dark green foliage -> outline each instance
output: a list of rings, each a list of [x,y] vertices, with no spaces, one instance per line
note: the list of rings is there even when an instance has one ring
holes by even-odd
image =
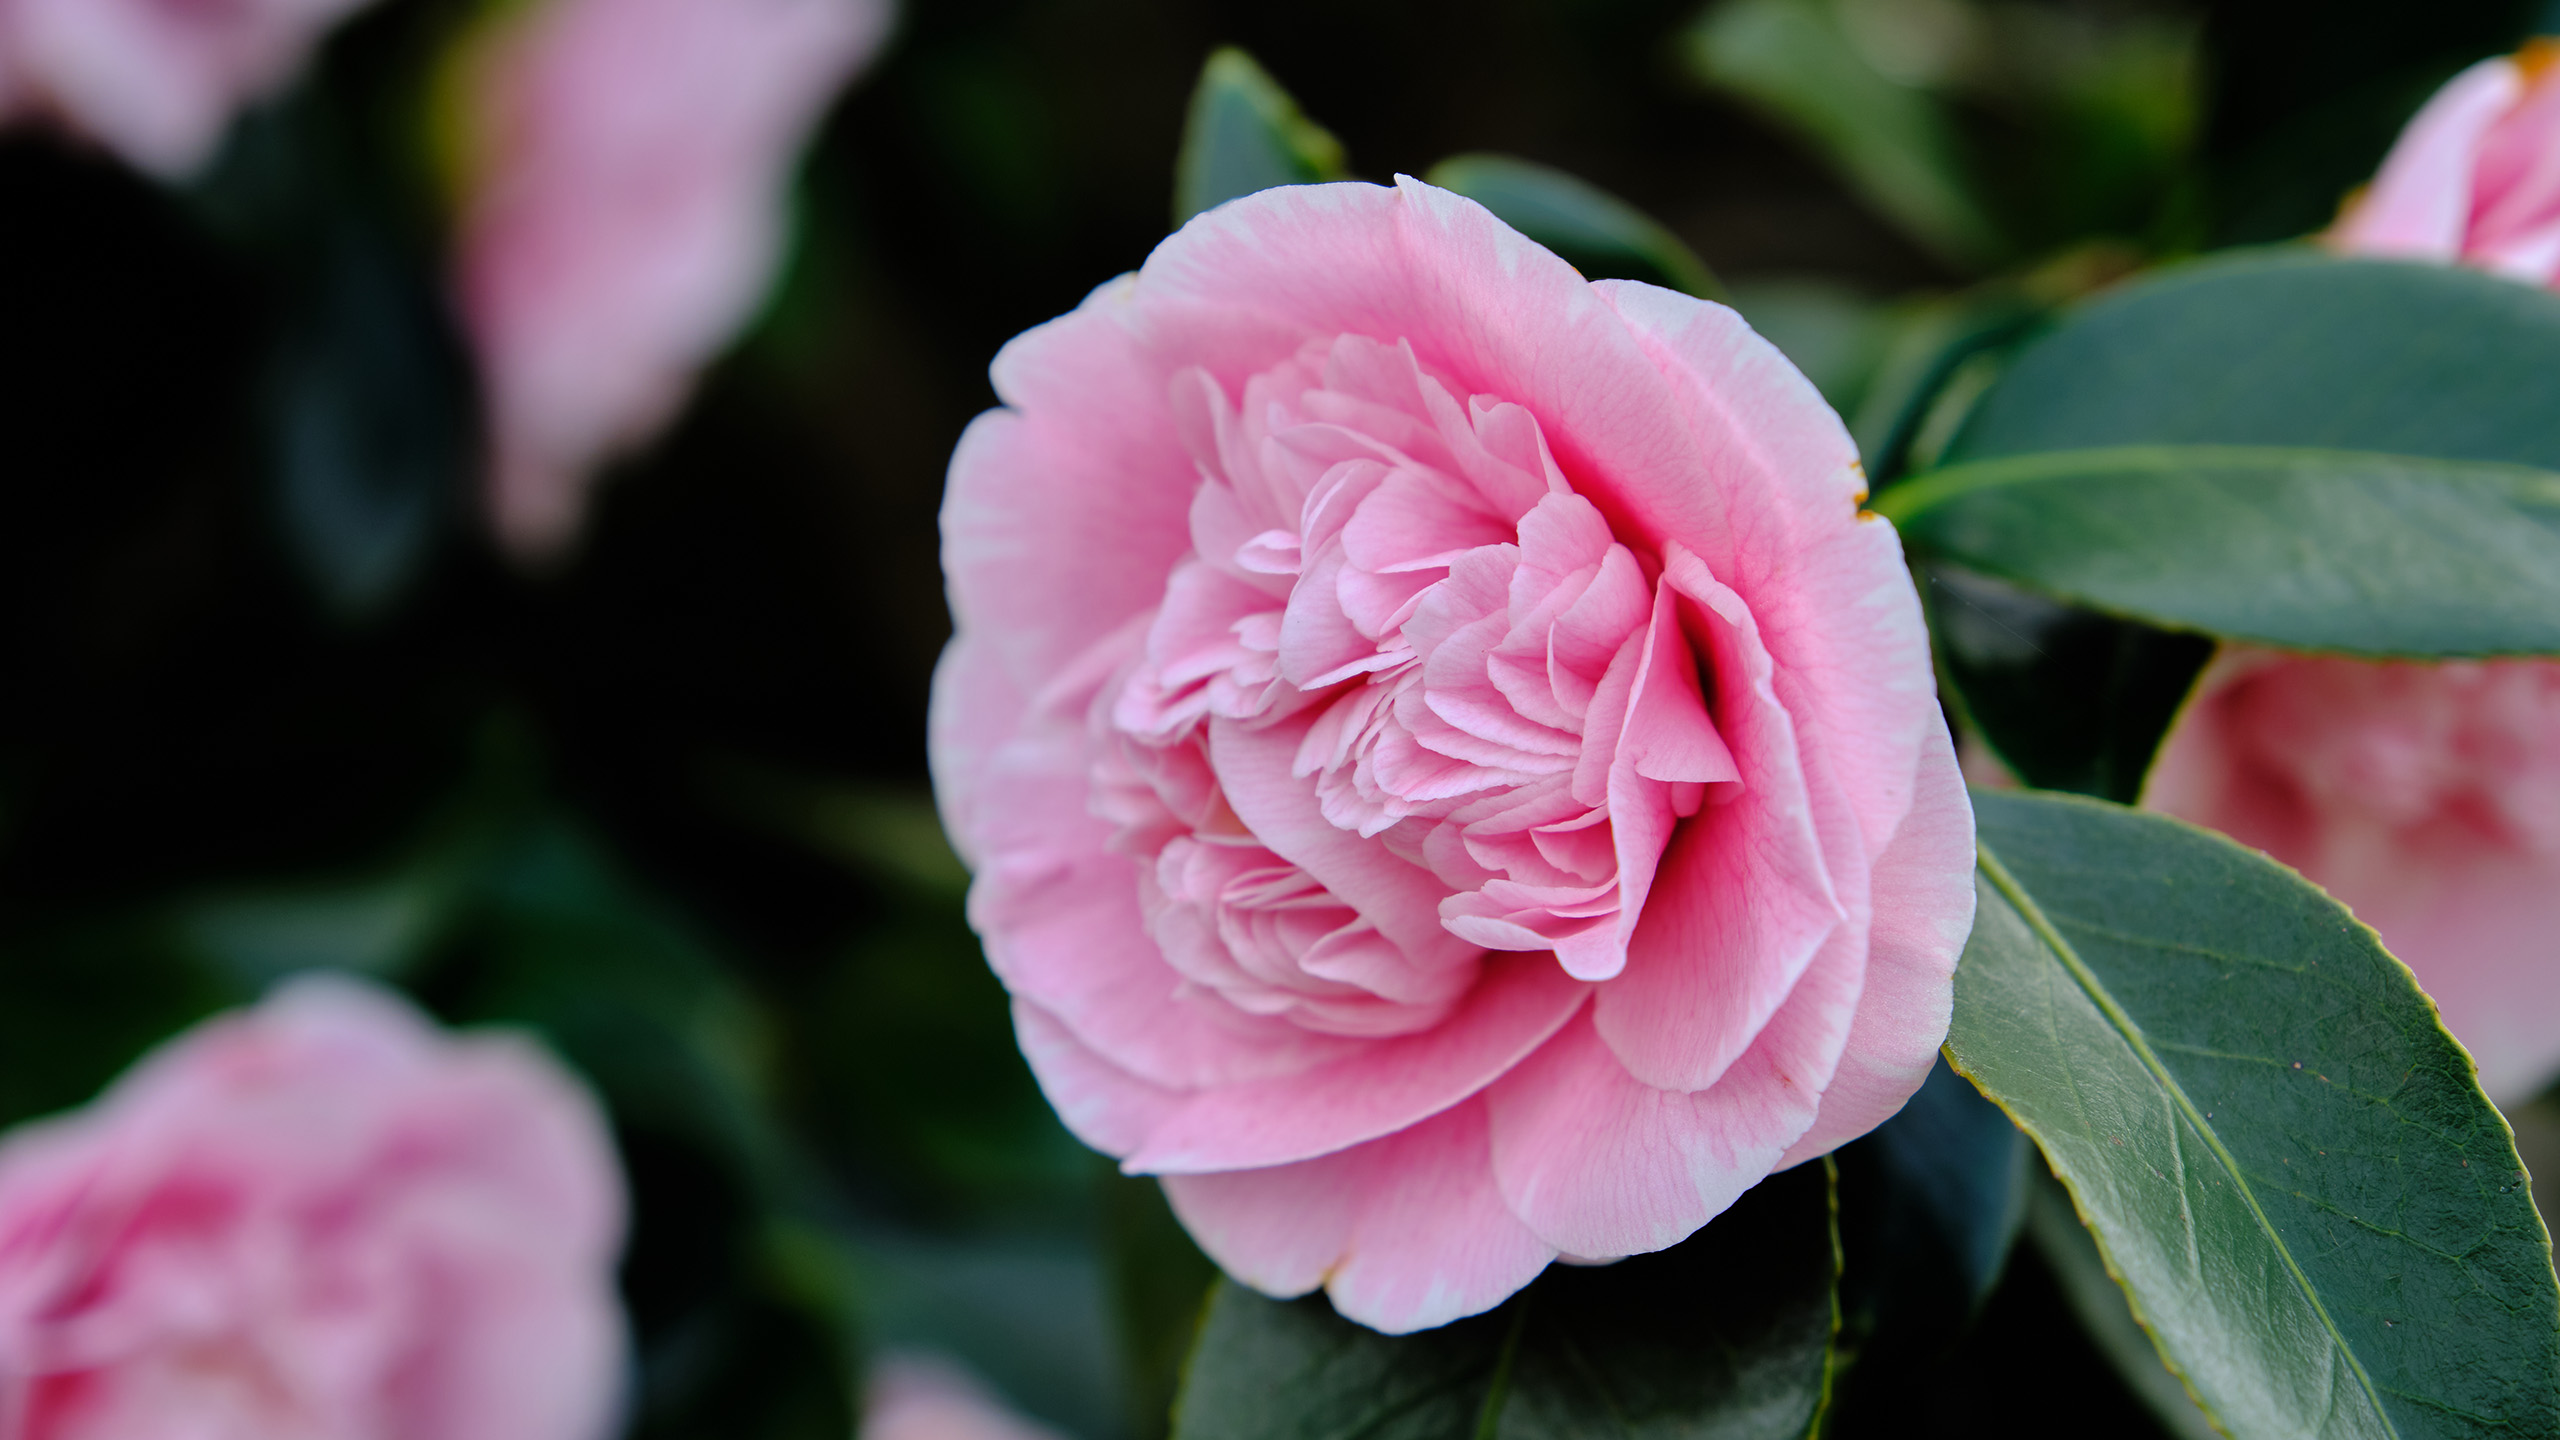
[[[1451,156],[1424,173],[1423,180],[1476,200],[1515,229],[1560,255],[1590,279],[1620,278],[1639,280],[1705,298],[1723,298],[1722,288],[1708,268],[1676,234],[1628,203],[1570,174],[1512,156],[1480,153]]]
[[[1295,101],[1245,51],[1227,46],[1209,56],[1194,93],[1176,168],[1174,219],[1177,224],[1230,199],[1280,185],[1337,179],[1345,174],[1342,148],[1331,134],[1301,114]]]
[[[1558,1266],[1493,1312],[1408,1337],[1384,1337],[1339,1318],[1321,1296],[1280,1303],[1222,1281],[1211,1303],[1176,1414],[1175,1440],[1468,1440],[1472,1437],[1729,1437],[1733,1440],[1806,1436],[1830,1393],[1836,1320],[1837,1236],[1830,1166],[1816,1163],[1773,1177],[1681,1246],[1599,1268]]]
[[[2560,1433],[2560,1305],[2547,1238],[2507,1128],[2408,973],[2338,904],[2264,857],[2176,822],[2090,801],[1983,793],[1975,797],[1984,853],[1980,918],[1958,974],[1950,1059],[2033,1135],[2066,1184],[2167,1360],[2233,1435],[2547,1436]]]

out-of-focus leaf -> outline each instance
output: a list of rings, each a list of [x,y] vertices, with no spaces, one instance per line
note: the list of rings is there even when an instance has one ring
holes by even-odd
[[[1445,158],[1422,176],[1426,181],[1476,200],[1513,228],[1559,255],[1591,279],[1618,278],[1639,280],[1705,298],[1724,299],[1722,288],[1705,263],[1667,227],[1623,200],[1569,173],[1505,154],[1472,153]]]
[[[299,971],[340,968],[394,981],[409,974],[450,922],[457,895],[453,877],[422,868],[349,884],[216,896],[182,907],[173,921],[184,945],[253,993]]]
[[[2177,1440],[2220,1440],[2221,1435],[2176,1376],[2166,1368],[2150,1335],[2135,1317],[2117,1280],[2111,1275],[2089,1231],[2078,1220],[2067,1192],[2047,1174],[2034,1181],[2026,1206],[2026,1230],[2071,1307],[2102,1354]]]
[[[1919,306],[1895,327],[1849,423],[1871,482],[1879,490],[1898,479],[1908,454],[1943,390],[1966,362],[2013,342],[2041,317],[2041,310],[2012,289],[1987,287]]]
[[[1758,334],[1775,346],[1816,386],[1827,403],[1844,415],[1856,414],[1900,324],[1899,308],[1873,301],[1839,283],[1811,278],[1790,277],[1782,279],[1742,279],[1732,284],[1729,302]]]
[[[2043,1147],[2168,1362],[2233,1437],[2474,1436],[2560,1434],[2560,1286],[2508,1130],[2411,977],[2343,907],[2265,857],[2181,823],[2086,799],[1978,792],[1980,916],[1957,973],[1948,1057]]]
[[[1104,1175],[1103,1212],[1113,1300],[1119,1328],[1133,1440],[1164,1440],[1185,1361],[1198,1334],[1218,1271],[1185,1233],[1154,1178]]]
[[[1955,566],[1935,562],[1918,568],[1937,661],[1960,699],[1963,716],[2022,780],[2038,788],[2071,791],[2132,804],[2160,742],[2215,645],[2208,637],[2159,629],[2080,609]]]
[[[869,1339],[883,1347],[928,1349],[953,1355],[993,1383],[1016,1405],[1074,1435],[1125,1435],[1129,1429],[1113,1347],[1115,1332],[1105,1274],[1092,1249],[1063,1237],[952,1239],[865,1233],[856,1262]]]
[[[1955,126],[1941,103],[1924,88],[1883,75],[1844,32],[1834,6],[1823,0],[1726,0],[1707,11],[1685,37],[1685,55],[1692,70],[1707,82],[1743,98],[1799,131],[1826,153],[1876,208],[1946,260],[1969,269],[1999,260],[2005,247],[1973,187]]]
[[[1837,1245],[1830,1166],[1809,1164],[1770,1178],[1680,1247],[1598,1268],[1556,1266],[1510,1302],[1485,1315],[1410,1336],[1385,1337],[1341,1319],[1320,1296],[1280,1303],[1222,1281],[1212,1301],[1176,1412],[1176,1440],[1325,1440],[1356,1435],[1403,1440],[1636,1436],[1802,1437],[1817,1423],[1830,1388],[1836,1318]]]
[[[429,277],[415,273],[360,221],[335,225],[324,249],[314,260],[272,364],[267,401],[270,456],[283,531],[297,559],[333,610],[356,618],[376,613],[415,576],[460,503],[475,456],[468,373]]]
[[[1839,1396],[1835,1430],[1849,1435],[1900,1430],[1911,1388],[1927,1383],[1968,1335],[1972,1322],[2003,1275],[2023,1214],[2031,1146],[2012,1122],[1941,1061],[1901,1112],[1837,1154],[1841,1192],[1843,1348],[1855,1354]]]
[[[917,791],[816,779],[732,764],[723,769],[718,787],[746,817],[805,842],[862,875],[928,896],[956,901],[967,889],[970,876],[950,846],[930,795]]]
[[[469,359],[445,301],[445,279],[389,163],[374,147],[398,148],[369,123],[378,98],[351,94],[355,79],[327,70],[245,116],[191,198],[208,224],[254,257],[266,275],[280,320],[266,364],[257,422],[282,539],[325,605],[341,618],[362,620],[378,614],[415,578],[461,507],[478,454],[476,405]]]
[[[1176,168],[1174,219],[1176,225],[1225,201],[1275,186],[1338,179],[1346,173],[1342,147],[1331,134],[1302,114],[1294,100],[1244,50],[1223,46],[1208,57],[1193,95]]]
[[[2376,656],[2468,656],[2560,653],[2560,472],[2513,465],[2273,446],[2160,445],[2026,454],[1954,465],[1884,493],[1875,503],[1916,549],[2103,611],[2159,625],[2290,648]]]
[[[46,933],[11,933],[0,947],[0,1127],[85,1102],[149,1047],[237,998],[234,993],[163,941],[157,926],[129,917]]]

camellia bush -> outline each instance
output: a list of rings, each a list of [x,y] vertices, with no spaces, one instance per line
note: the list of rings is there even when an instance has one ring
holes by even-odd
[[[1672,0],[1477,8],[727,0],[0,0],[0,417],[0,1246],[0,1440],[1855,1440],[2039,1434],[2181,1440],[2560,1440],[2560,1287],[2532,1170],[2560,1164],[2560,47],[2534,6],[1924,0]]]
[[[1966,1303],[1904,1290],[1980,1283],[2032,1209],[2090,1324],[2170,1424],[2239,1436],[2548,1434],[2560,1429],[2560,1291],[2513,1135],[2486,1093],[2529,1097],[2560,1061],[2549,1009],[2560,828],[2560,647],[2560,85],[2533,49],[2465,71],[2432,101],[2326,243],[2198,256],[1956,341],[1991,369],[1935,362],[1867,445],[1660,227],[1575,179],[1497,156],[1466,156],[1388,187],[1341,179],[1340,149],[1241,53],[1204,72],[1180,169],[1182,227],[1140,267],[997,358],[998,397],[953,456],[943,533],[957,634],[935,681],[935,778],[947,826],[976,875],[970,906],[1041,1087],[1079,1138],[1162,1182],[1177,1217],[1222,1269],[1175,1406],[1176,1436],[1823,1434],[1898,1320]],[[2041,691],[2093,643],[2116,653],[2102,724],[2059,710]],[[1981,783],[1965,794],[1949,721],[1965,728]],[[1846,1172],[1834,1152],[1864,1136],[1880,1162]]]

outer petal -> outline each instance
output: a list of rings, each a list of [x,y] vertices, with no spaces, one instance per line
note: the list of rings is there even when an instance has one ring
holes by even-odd
[[[1473,1099],[1430,1120],[1360,1147],[1295,1165],[1218,1174],[1167,1177],[1164,1189],[1183,1223],[1225,1270],[1251,1286],[1279,1296],[1302,1294],[1322,1283],[1344,1316],[1389,1334],[1411,1333],[1489,1309],[1528,1283],[1557,1255],[1506,1207],[1492,1180],[1484,1103]]]
[[[959,635],[946,647],[934,670],[928,714],[928,757],[936,803],[946,836],[963,862],[975,867],[978,783],[997,753],[1021,725],[1030,700],[1003,668],[992,649],[969,635]]]
[[[1177,434],[1168,399],[1169,374],[1140,355],[1128,332],[1131,286],[1126,277],[1097,289],[1076,311],[1015,338],[998,356],[991,375],[1007,407],[976,418],[953,455],[941,518],[944,565],[957,632],[985,645],[1021,691],[1036,694],[1055,672],[1160,599],[1173,565],[1190,544],[1188,515],[1198,475]]]
[[[1181,1104],[1181,1094],[1147,1082],[1110,1063],[1079,1041],[1065,1025],[1031,1002],[1017,1000],[1011,1005],[1018,1042],[1043,1092],[1069,1131],[1090,1147],[1114,1156],[1127,1154],[1141,1146],[1147,1133]]]
[[[1916,802],[1873,872],[1873,914],[1865,980],[1850,1035],[1813,1127],[1786,1152],[1779,1169],[1824,1153],[1867,1132],[1897,1112],[1927,1076],[1949,1027],[1954,967],[1970,934],[1975,902],[1973,817],[1950,742],[1942,728],[1922,750]]]
[[[1495,1174],[1505,1200],[1541,1239],[1563,1253],[1599,1258],[1651,1252],[1681,1241],[1773,1171],[1793,1143],[1810,1127],[1849,1032],[1867,949],[1863,932],[1836,929],[1778,1012],[1713,1086],[1690,1094],[1654,1088],[1630,1076],[1592,1023],[1578,1019],[1489,1091]]]
[[[2353,203],[2332,232],[2332,243],[2351,253],[2451,261],[2461,257],[2472,214],[2475,161],[2482,141],[2495,122],[2517,102],[2524,88],[2514,63],[2497,57],[2470,67],[2445,85],[2412,120],[2390,152],[2371,187]]]
[[[1405,177],[1392,189],[1355,183],[1284,187],[1245,197],[1196,218],[1152,254],[1140,275],[1141,332],[1158,352],[1203,365],[1233,394],[1248,375],[1288,358],[1307,337],[1353,334],[1409,343],[1423,364],[1448,377],[1460,394],[1494,394],[1536,416],[1564,474],[1630,537],[1699,539],[1724,523],[1712,498],[1698,493],[1699,458],[1659,373],[1593,287],[1567,265],[1469,200]]]
[[[1337,1151],[1407,1128],[1472,1096],[1538,1048],[1581,1007],[1589,987],[1563,974],[1550,955],[1538,954],[1492,958],[1478,984],[1446,1020],[1426,1031],[1368,1043],[1329,1063],[1270,1079],[1203,1089],[1150,1130],[1144,1146],[1123,1167],[1134,1173],[1201,1172],[1281,1165]]]
[[[968,901],[971,923],[985,940],[989,961],[1012,993],[1041,1007],[1096,1053],[1151,1084],[1178,1089],[1286,1075],[1352,1052],[1357,1043],[1312,1032],[1277,1018],[1247,1016],[1215,998],[1187,995],[1144,926],[1132,862],[1106,849],[1106,827],[1090,815],[1082,733],[1062,723],[1035,728],[995,753],[977,784],[1006,803],[984,807],[974,837],[978,868]]]

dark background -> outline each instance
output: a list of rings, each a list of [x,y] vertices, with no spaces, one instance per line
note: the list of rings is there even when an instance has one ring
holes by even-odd
[[[615,1111],[639,1204],[631,1271],[648,1434],[841,1435],[847,1337],[957,1346],[1025,1404],[1094,1440],[1158,1430],[1168,1351],[1201,1275],[1142,1182],[1121,1182],[1054,1128],[1012,1050],[1001,1000],[958,916],[958,873],[929,821],[921,727],[930,670],[946,634],[933,527],[945,456],[967,420],[993,401],[984,370],[999,344],[1140,261],[1168,227],[1172,164],[1190,85],[1214,44],[1250,49],[1375,179],[1466,150],[1506,150],[1579,173],[1664,219],[1729,282],[1815,276],[1853,304],[1976,282],[1901,235],[1795,133],[1704,87],[1680,59],[1690,0],[1312,0],[1290,5],[1134,0],[915,0],[883,58],[830,116],[802,177],[798,244],[776,296],[669,435],[610,476],[575,554],[528,572],[491,548],[462,468],[428,473],[417,562],[387,595],[346,603],[276,476],[277,354],[328,325],[311,323],[307,257],[346,242],[406,279],[409,350],[467,432],[468,386],[434,284],[439,215],[379,105],[463,6],[388,0],[333,39],[317,79],[250,125],[210,182],[173,192],[40,133],[0,141],[0,1100],[0,1121],[79,1102],[150,1041],[312,959],[401,981],[449,1018],[534,1024],[599,1083]],[[2149,258],[2316,229],[2436,82],[2527,31],[2534,5],[2259,2],[2115,7],[2198,27],[2201,127],[2176,170],[2092,231],[2019,221],[2023,259],[2102,237]],[[2044,1432],[2055,1395],[2072,1395],[2075,1433],[2149,1432],[2070,1324],[2037,1261],[2020,1261],[1973,1347],[1934,1369],[1898,1434]],[[268,122],[305,137],[323,220],[235,204]],[[1969,113],[1987,149],[2039,141],[2039,117]]]

